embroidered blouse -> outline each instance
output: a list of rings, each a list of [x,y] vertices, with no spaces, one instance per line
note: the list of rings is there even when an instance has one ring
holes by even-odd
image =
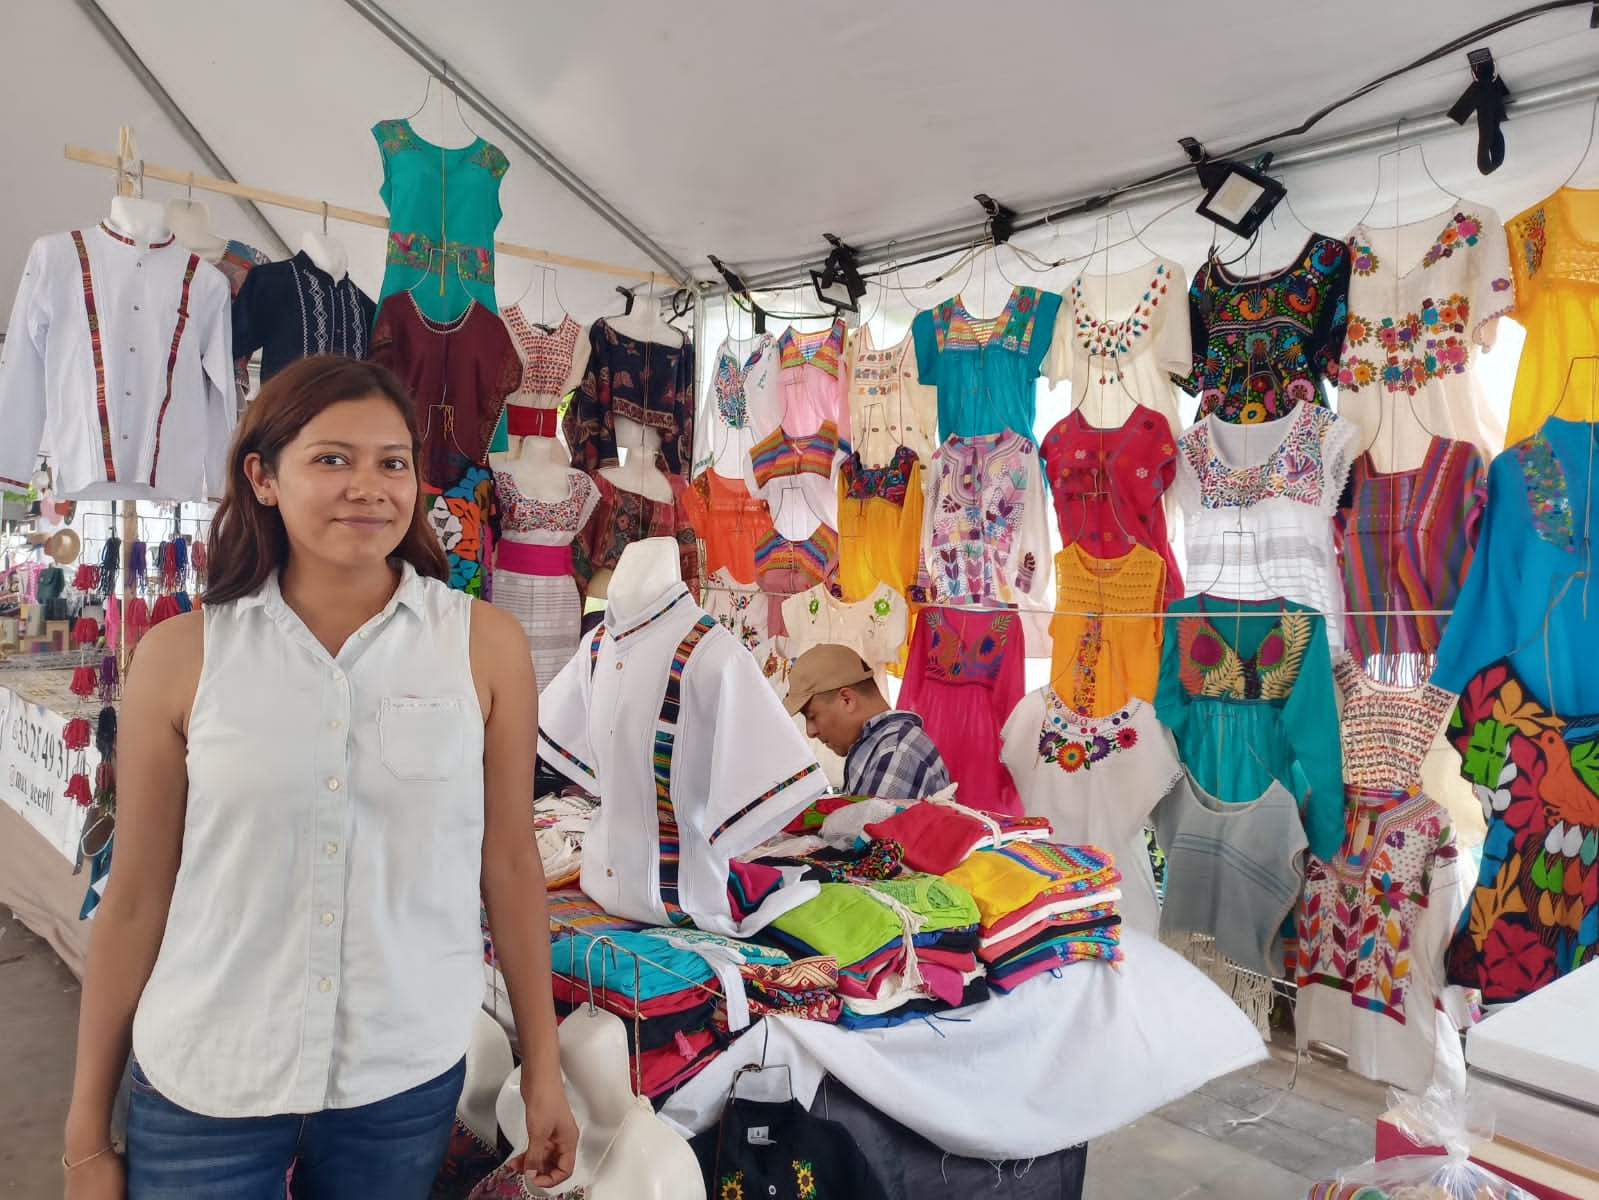
[[[846,366],[844,358],[846,327],[841,315],[826,329],[805,334],[789,326],[776,341],[777,368],[774,403],[760,406],[752,415],[756,437],[765,438],[780,427],[790,435],[811,435],[827,423],[838,429],[847,428],[847,408],[844,397]]]
[[[756,582],[755,549],[773,530],[771,517],[765,501],[752,496],[742,480],[728,478],[713,470],[700,473],[682,494],[683,505],[695,530],[705,547],[705,569],[709,574],[725,570],[734,581],[747,586]]]
[[[1510,310],[1513,296],[1507,246],[1496,212],[1474,208],[1385,230],[1361,224],[1350,235],[1349,321],[1336,377],[1339,414],[1360,426],[1362,448],[1371,448],[1383,465],[1412,467],[1419,463],[1433,435],[1470,442],[1489,457],[1503,444],[1503,432],[1472,369],[1477,349],[1493,347],[1499,317]]]
[[[569,470],[567,476],[567,495],[559,501],[549,501],[522,493],[513,472],[497,467],[494,472],[496,498],[501,519],[501,528],[506,540],[543,545],[568,545],[587,522],[599,500],[599,493],[593,480],[581,471]]]
[[[601,472],[591,476],[598,499],[578,538],[573,543],[574,574],[584,594],[595,573],[601,570],[614,570],[624,550],[633,542],[653,537],[668,537],[678,541],[682,581],[696,597],[700,590],[700,571],[698,547],[685,507],[679,497],[670,503],[659,502],[639,493],[620,489]]]
[[[1351,615],[1346,620],[1346,644],[1364,659],[1379,655],[1434,655],[1448,617],[1393,615],[1385,617],[1363,615],[1392,609],[1403,612],[1451,610],[1472,560],[1486,496],[1486,476],[1481,455],[1470,443],[1433,438],[1418,469],[1387,474],[1376,472],[1369,451],[1356,459],[1337,519],[1344,590]]]
[[[1052,644],[1051,685],[1080,712],[1098,718],[1125,706],[1131,698],[1152,699],[1157,686],[1165,621],[1155,614],[1164,611],[1165,563],[1157,553],[1137,545],[1118,558],[1095,559],[1080,545],[1070,545],[1056,555],[1057,610],[1050,623]]]
[[[619,416],[660,432],[667,472],[684,476],[692,465],[695,396],[693,345],[687,341],[675,346],[633,339],[615,331],[603,317],[589,329],[589,355],[584,374],[563,418],[562,429],[575,466],[591,472],[620,464],[614,421]]]
[[[881,586],[861,601],[846,602],[835,599],[828,589],[819,586],[789,597],[782,604],[783,620],[789,640],[789,652],[796,658],[815,646],[829,643],[847,646],[857,652],[867,664],[878,670],[900,661],[901,651],[908,634],[908,611],[904,599],[885,586]]]
[[[1324,408],[1306,403],[1263,425],[1231,425],[1214,415],[1201,420],[1179,439],[1180,454],[1175,489],[1183,511],[1189,588],[1244,599],[1287,598],[1329,615],[1328,637],[1337,648],[1343,640],[1343,590],[1336,557],[1334,519],[1353,455],[1356,427]]]
[[[553,329],[545,330],[535,325],[517,304],[504,309],[501,313],[522,360],[523,370],[518,389],[507,399],[510,406],[549,409],[558,407],[562,399],[577,388],[586,370],[590,346],[582,325],[567,313]],[[555,436],[553,424],[543,436]]]
[[[1513,271],[1515,303],[1511,313],[1526,331],[1512,397],[1506,441],[1511,444],[1531,436],[1551,413],[1570,420],[1599,421],[1599,405],[1593,385],[1595,364],[1581,362],[1573,373],[1572,360],[1599,354],[1599,242],[1599,189],[1582,190],[1564,187],[1511,220],[1506,228]]]
[[[749,454],[756,495],[766,501],[778,531],[788,539],[806,538],[818,522],[836,530],[838,517],[835,469],[841,458],[837,426],[828,421],[809,435],[789,435],[780,425],[754,445]]]
[[[864,466],[856,450],[840,466],[838,478],[839,585],[846,599],[863,599],[881,582],[904,596],[916,583],[923,513],[922,465],[910,448],[902,445],[885,467]]]
[[[1345,336],[1350,254],[1345,242],[1314,233],[1294,262],[1279,271],[1252,277],[1235,277],[1221,262],[1207,261],[1196,274],[1189,292],[1193,369],[1179,385],[1200,397],[1199,415],[1217,414],[1223,421],[1251,424],[1283,416],[1298,403],[1326,405],[1321,380],[1336,371]]]
[[[377,302],[379,308],[394,294],[411,289],[419,308],[432,321],[447,321],[460,316],[473,298],[491,313],[499,311],[494,286],[494,233],[502,216],[499,191],[510,162],[499,148],[479,137],[465,146],[450,148],[436,146],[417,135],[407,119],[381,121],[371,129],[382,155],[383,177],[380,194],[390,217],[385,273]],[[416,286],[426,278],[428,286]]]
[[[937,447],[937,390],[919,382],[914,337],[908,332],[898,344],[882,349],[875,348],[870,326],[862,324],[853,336],[848,352],[848,396],[851,442],[862,463],[878,467],[892,462],[901,447],[908,447],[920,460],[929,460]]]
[[[1298,800],[1311,853],[1326,860],[1336,853],[1342,840],[1344,800],[1339,728],[1325,617],[1286,599],[1251,602],[1192,595],[1173,602],[1169,611],[1179,617],[1163,645],[1156,712],[1175,737],[1182,762],[1201,789],[1227,804],[1251,802],[1262,796],[1275,779]]]
[[[1020,438],[1032,439],[1036,405],[1036,382],[1053,334],[1061,297],[1030,287],[1014,287],[998,317],[980,320],[968,311],[960,295],[944,301],[931,310],[918,313],[911,324],[920,382],[937,387],[939,438],[991,436],[1008,429]]]
[[[391,369],[405,383],[415,401],[422,442],[421,472],[424,483],[438,490],[450,486],[472,465],[483,466],[506,399],[521,378],[522,366],[503,321],[493,312],[472,301],[455,320],[443,324],[428,318],[418,305],[415,293],[401,292],[382,304],[373,328],[369,358]]]
[[[347,274],[336,281],[302,251],[286,261],[268,263],[250,270],[232,304],[232,331],[235,356],[245,360],[258,350],[262,352],[260,375],[263,382],[294,361],[315,354],[330,353],[358,359],[366,358],[376,307]]]
[[[776,402],[773,395],[778,375],[776,339],[764,332],[751,339],[738,341],[728,337],[719,348],[712,378],[710,407],[696,425],[694,471],[696,475],[708,468],[733,479],[749,475],[749,453],[758,437],[756,425],[769,430],[777,419],[771,414]]]
[[[917,578],[930,603],[957,605],[1013,604],[1027,601],[1038,610],[1049,609],[1050,550],[1047,507],[1035,443],[1009,430],[993,434],[949,439],[935,455],[927,473],[922,552]]]
[[[735,579],[725,567],[712,571],[706,582],[702,607],[733,635],[746,650],[755,655],[770,638],[770,605],[766,596],[752,589],[748,582]]]
[[[1121,424],[1138,404],[1158,412],[1174,430],[1183,427],[1172,377],[1186,375],[1193,363],[1186,276],[1180,265],[1168,259],[1158,258],[1127,271],[1079,275],[1066,290],[1044,370],[1052,386],[1069,379],[1074,410],[1097,425]]]
[[[1041,446],[1042,459],[1064,545],[1082,544],[1090,554],[1102,558],[1120,558],[1137,545],[1153,550],[1165,560],[1167,588],[1173,597],[1182,593],[1182,582],[1167,529],[1165,496],[1176,475],[1176,439],[1164,415],[1139,404],[1120,426],[1106,429],[1089,424],[1080,405],[1048,431]],[[1164,592],[1157,606],[1164,608]]]

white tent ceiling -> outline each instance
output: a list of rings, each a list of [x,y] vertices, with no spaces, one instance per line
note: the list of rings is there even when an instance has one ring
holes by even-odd
[[[681,263],[708,278],[707,252],[747,272],[817,259],[824,231],[861,243],[972,221],[979,190],[1022,210],[1063,195],[1086,194],[1180,161],[1174,139],[1189,133],[1217,150],[1284,125],[1459,33],[1506,14],[1509,0],[1352,0],[1337,6],[1214,0],[1204,4],[1098,4],[1021,0],[991,9],[948,0],[810,1],[802,5],[704,0],[685,5],[610,0],[568,6],[511,0],[388,0],[385,9]],[[367,129],[378,119],[412,113],[424,99],[425,71],[343,0],[99,0],[102,10],[240,181],[360,208],[378,209],[379,157]],[[0,241],[0,305],[34,236],[97,219],[113,187],[108,172],[64,161],[68,141],[114,151],[117,125],[131,123],[147,160],[206,171],[202,161],[73,0],[9,0],[0,57],[1,147],[11,171]],[[651,270],[647,257],[468,108],[465,119],[509,151],[501,238]],[[1471,132],[1427,153],[1435,174],[1510,213],[1559,183],[1576,161],[1589,114],[1577,111],[1541,144],[1513,120],[1508,165],[1488,181],[1475,176]],[[1488,41],[1513,89],[1593,75],[1599,50],[1586,5],[1543,16]],[[1425,68],[1332,115],[1313,136],[1447,109],[1468,81],[1463,56]],[[1375,175],[1344,168],[1289,180],[1298,218],[1339,234],[1359,215]],[[566,271],[558,279],[562,302],[583,318],[614,309],[613,280]],[[349,225],[333,230],[348,244],[357,280],[374,292],[381,273],[381,232]],[[259,245],[267,238],[233,202],[211,196],[214,229]],[[417,127],[452,144],[467,140],[452,105],[441,114],[436,85]],[[318,219],[269,206],[264,215],[290,248]],[[536,275],[527,263],[501,260],[501,297],[514,300]],[[151,183],[150,196],[182,192]]]

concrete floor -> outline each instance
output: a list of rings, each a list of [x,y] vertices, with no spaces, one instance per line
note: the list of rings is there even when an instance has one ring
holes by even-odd
[[[1196,1200],[1213,1197],[1235,1200],[1301,1200],[1320,1173],[1368,1159],[1373,1151],[1374,1119],[1384,1108],[1384,1088],[1317,1061],[1303,1064],[1293,1091],[1286,1091],[1294,1066],[1291,1046],[1277,1045],[1269,1062],[1214,1082],[1196,1093],[1090,1145],[1085,1200]],[[70,1088],[80,987],[46,944],[6,913],[0,913],[0,1196],[47,1200],[60,1195],[60,1135]]]

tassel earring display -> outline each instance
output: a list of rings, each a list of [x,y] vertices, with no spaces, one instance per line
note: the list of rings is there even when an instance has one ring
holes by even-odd
[[[75,572],[72,585],[75,590],[86,593],[99,591],[99,569],[96,565],[80,561]]]
[[[114,767],[110,761],[101,761],[96,770],[93,791],[93,801],[95,806],[106,812],[114,811],[116,789]]]
[[[193,545],[190,557],[192,567],[197,576],[203,577],[206,573],[208,564],[208,551],[204,541],[196,541]]]
[[[193,601],[187,591],[180,590],[172,596],[178,608],[181,613],[188,613],[193,611]]]
[[[152,626],[160,623],[174,616],[180,615],[181,611],[175,598],[172,594],[162,594],[155,602],[150,614],[150,622]]]
[[[91,739],[91,728],[90,723],[86,718],[78,717],[68,721],[63,729],[62,740],[67,749],[74,751],[81,751],[87,748]]]
[[[129,602],[123,618],[123,636],[127,647],[130,652],[136,648],[140,640],[150,627],[151,617],[147,603],[143,597],[135,596]]]
[[[99,568],[99,585],[101,594],[109,599],[116,591],[120,569],[121,539],[113,535],[104,543]]]
[[[70,686],[71,691],[76,695],[83,698],[87,698],[95,694],[97,686],[96,674],[93,668],[88,666],[79,666],[74,671]]]
[[[161,586],[163,591],[170,592],[177,588],[180,581],[177,562],[176,541],[169,541],[161,544],[159,552]]]
[[[116,596],[108,596],[105,601],[104,617],[105,621],[105,647],[108,652],[115,653],[119,646],[121,627],[121,602]]]
[[[92,617],[80,617],[75,624],[72,631],[72,643],[81,646],[91,645],[99,640],[100,630],[97,622]]]
[[[141,540],[132,542],[129,552],[127,567],[128,577],[128,584],[131,590],[141,592],[147,589],[149,581],[146,543]]]
[[[86,808],[92,803],[93,799],[87,774],[76,773],[71,776],[65,791],[65,796],[73,801],[80,807]]]
[[[102,656],[98,696],[102,703],[109,705],[118,698],[119,684],[119,674],[116,657],[113,653]],[[114,710],[107,709],[102,712],[102,720],[106,711],[111,711],[113,718],[113,731],[114,729]]]
[[[189,544],[186,538],[178,535],[171,544],[173,553],[175,581],[171,590],[180,590],[185,586],[189,565]]]
[[[110,761],[114,754],[117,735],[117,715],[115,710],[108,702],[100,711],[96,722],[95,741],[96,748],[104,761]]]

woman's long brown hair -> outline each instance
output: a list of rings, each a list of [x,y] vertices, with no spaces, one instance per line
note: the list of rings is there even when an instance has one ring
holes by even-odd
[[[295,362],[272,377],[246,409],[229,453],[225,493],[210,525],[205,604],[222,604],[254,593],[288,560],[289,544],[280,511],[258,501],[243,468],[246,457],[255,453],[275,473],[282,452],[311,420],[333,404],[376,396],[389,398],[404,419],[413,444],[413,464],[421,448],[412,399],[397,377],[381,365],[332,355],[317,355]],[[393,556],[411,564],[421,576],[449,580],[448,560],[425,516],[425,504],[420,482],[410,524]]]

